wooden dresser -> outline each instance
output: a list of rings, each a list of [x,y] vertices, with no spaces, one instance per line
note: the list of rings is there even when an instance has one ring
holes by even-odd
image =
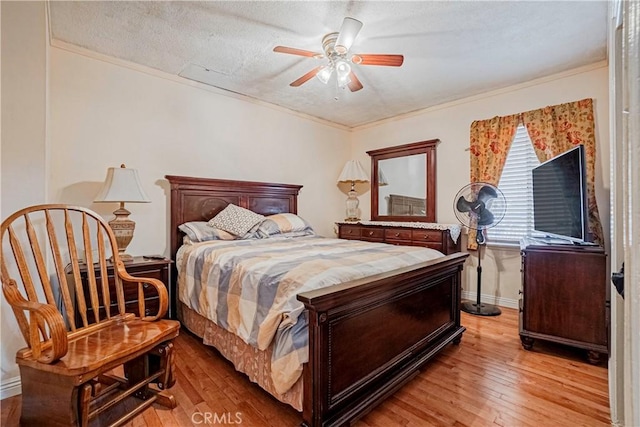
[[[598,363],[601,354],[606,355],[608,351],[609,299],[609,286],[606,273],[606,254],[601,247],[587,246],[537,244],[522,243],[522,288],[520,304],[520,338],[525,349],[531,349],[535,339],[539,339],[556,342],[588,350],[588,360],[593,363]]]
[[[459,226],[444,226],[440,224],[421,223],[385,222],[368,221],[368,222],[337,222],[338,232],[338,238],[360,240],[393,244],[398,245],[421,246],[428,247],[440,251],[446,255],[460,251]],[[452,231],[456,241],[452,237]]]

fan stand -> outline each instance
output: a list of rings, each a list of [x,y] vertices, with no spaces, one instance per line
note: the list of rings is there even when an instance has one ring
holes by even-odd
[[[481,277],[482,269],[481,265],[482,253],[482,248],[485,243],[483,234],[483,230],[477,230],[476,240],[478,243],[478,255],[477,278],[477,298],[475,303],[471,301],[465,301],[461,303],[461,310],[470,314],[484,316],[496,316],[501,314],[501,309],[494,305],[481,303]]]

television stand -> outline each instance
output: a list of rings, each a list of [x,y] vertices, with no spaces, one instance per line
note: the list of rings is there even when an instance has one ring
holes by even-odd
[[[532,348],[536,339],[555,342],[587,350],[589,363],[598,363],[600,356],[608,354],[609,288],[606,273],[606,255],[602,247],[592,245],[554,244],[542,244],[531,240],[521,243],[522,267],[522,287],[520,303],[519,323],[520,335],[523,347],[528,350]]]

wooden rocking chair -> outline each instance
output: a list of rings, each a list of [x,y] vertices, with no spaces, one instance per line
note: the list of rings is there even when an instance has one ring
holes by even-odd
[[[155,279],[129,276],[119,256],[115,236],[108,224],[97,214],[85,208],[62,205],[39,205],[20,210],[2,222],[0,230],[2,245],[1,278],[4,296],[11,306],[28,347],[17,351],[16,361],[20,369],[22,392],[21,425],[56,426],[121,425],[155,402],[170,408],[175,408],[175,399],[164,390],[174,385],[172,340],[179,334],[179,322],[162,319],[168,307],[167,292],[163,283]],[[144,289],[156,289],[160,308],[155,315],[140,317],[136,313],[146,314]],[[123,281],[137,283],[138,305],[133,310],[125,307]],[[84,252],[88,273],[83,285],[79,256]],[[114,283],[108,284],[107,259],[112,256]],[[65,275],[65,268],[74,274]]]

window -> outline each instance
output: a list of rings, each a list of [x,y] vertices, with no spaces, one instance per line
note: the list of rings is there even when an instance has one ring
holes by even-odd
[[[540,164],[525,127],[521,122],[517,128],[498,186],[505,196],[507,204],[506,214],[500,223],[487,232],[488,243],[518,243],[521,238],[531,234],[533,230],[533,210],[531,170]]]

